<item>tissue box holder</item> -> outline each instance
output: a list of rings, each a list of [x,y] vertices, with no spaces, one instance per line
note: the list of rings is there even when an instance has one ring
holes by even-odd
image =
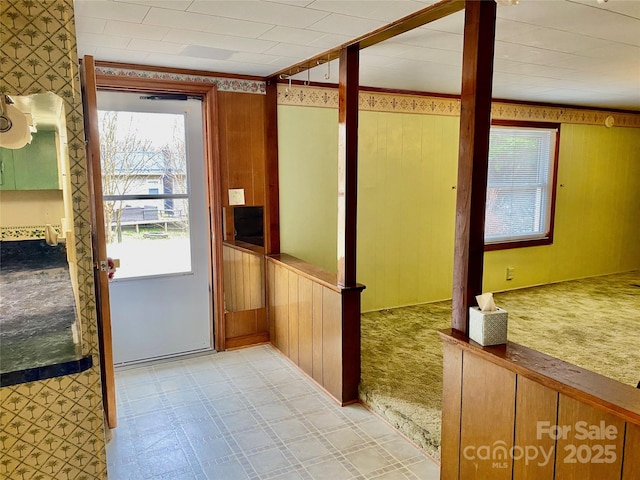
[[[478,343],[484,346],[503,344],[507,343],[507,330],[508,312],[499,308],[495,311],[489,312],[482,312],[479,307],[470,307],[469,330],[469,338]]]

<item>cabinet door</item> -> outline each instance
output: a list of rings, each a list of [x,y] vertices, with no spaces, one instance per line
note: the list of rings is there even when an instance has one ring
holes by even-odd
[[[15,190],[14,165],[13,154],[13,150],[2,148],[0,148],[0,190]]]
[[[32,135],[33,139],[31,143],[20,149],[14,150],[14,164],[15,190],[30,190],[59,189],[57,153],[55,134],[53,131],[40,131]]]

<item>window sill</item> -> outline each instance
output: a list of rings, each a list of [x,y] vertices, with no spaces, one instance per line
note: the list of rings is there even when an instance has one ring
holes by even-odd
[[[549,237],[544,238],[524,240],[485,244],[484,248],[484,252],[491,251],[521,248],[537,246],[550,245],[553,243],[553,239]]]

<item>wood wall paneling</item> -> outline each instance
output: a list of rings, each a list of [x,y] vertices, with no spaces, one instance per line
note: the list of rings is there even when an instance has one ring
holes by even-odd
[[[313,363],[312,368],[312,376],[321,386],[324,382],[323,375],[323,300],[322,302],[324,286],[314,282],[312,288],[312,359]]]
[[[221,166],[222,200],[224,206],[228,206],[228,188],[241,188],[245,190],[245,205],[260,206],[266,205],[266,150],[265,113],[265,96],[260,95],[225,92],[219,92],[220,148]]]
[[[274,345],[303,371],[311,377],[341,404],[347,404],[357,400],[360,371],[360,300],[361,286],[351,289],[343,289],[325,284],[324,280],[316,279],[306,273],[287,264],[281,263],[273,257],[267,257],[268,283],[267,287],[270,297],[270,323],[273,327],[271,340]]]
[[[508,456],[496,459],[492,454],[501,445],[506,451],[513,445],[515,413],[515,394],[516,374],[484,360],[475,354],[464,352],[463,357],[461,416],[460,450],[460,478],[466,480],[512,480],[512,463]]]
[[[274,265],[275,274],[274,283],[275,290],[274,295],[275,332],[274,343],[279,350],[286,355],[289,356],[288,304],[289,300],[288,295],[288,270],[278,265]]]
[[[276,267],[274,263],[267,261],[265,266],[267,274],[266,290],[267,302],[269,336],[271,343],[277,346],[276,341],[276,313],[275,280],[275,273]]]
[[[261,256],[248,255],[249,265],[249,277],[253,280],[250,285],[250,308],[261,308],[265,306],[265,281],[264,258]]]
[[[636,480],[640,478],[640,425],[636,425],[628,423],[626,425],[625,440],[623,466],[623,471],[622,480]]]
[[[232,338],[253,335],[259,333],[267,333],[259,328],[258,327],[259,324],[264,323],[263,319],[266,317],[266,308],[261,308],[259,309],[245,310],[233,312],[226,312],[226,339],[228,340]]]
[[[245,310],[264,308],[266,304],[265,293],[264,260],[262,254],[248,251],[225,243],[223,247],[224,271],[225,305],[226,310],[234,312]]]
[[[518,455],[514,456],[514,465],[513,480],[554,480],[554,474],[555,440],[549,435],[542,435],[538,430],[539,421],[549,426],[557,425],[558,393],[538,383],[521,376],[517,376],[515,435],[514,446],[526,454],[522,457]]]
[[[288,330],[289,338],[288,342],[289,348],[289,358],[297,365],[299,365],[299,317],[298,313],[299,309],[299,302],[298,283],[299,277],[295,272],[289,271],[288,274],[288,294],[289,298],[288,303]]]
[[[299,337],[299,343],[298,364],[302,370],[313,378],[313,285],[312,281],[303,277],[298,277],[298,319],[299,325],[298,329]]]
[[[560,393],[558,416],[558,426],[563,432],[557,440],[556,463],[556,478],[564,480],[617,480],[621,478],[625,426],[623,421],[615,417]],[[615,439],[599,438],[582,438],[582,432],[593,427],[609,429],[615,433]],[[580,421],[582,426],[577,425]]]
[[[445,342],[443,346],[443,401],[441,440],[441,480],[459,480],[460,420],[460,411],[462,388],[462,370],[463,354],[462,350]]]
[[[342,350],[343,339],[341,298],[340,294],[323,287],[322,298],[323,313],[322,320],[322,356],[323,386],[336,398],[340,400],[343,398],[342,393],[342,367],[343,363]]]

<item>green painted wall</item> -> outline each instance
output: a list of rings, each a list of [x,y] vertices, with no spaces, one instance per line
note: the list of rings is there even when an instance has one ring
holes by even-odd
[[[361,112],[359,136],[358,281],[367,286],[362,298],[364,311],[433,301],[450,298],[452,282],[456,171],[458,142],[458,118],[393,113]],[[558,188],[554,245],[489,252],[485,259],[485,291],[497,291],[640,268],[640,230],[637,217],[640,210],[640,129],[614,128],[566,124],[562,126],[558,182],[564,186]],[[282,251],[333,271],[336,263],[337,115],[336,110],[307,107],[279,106],[278,111]],[[506,267],[515,268],[514,280],[506,281]]]
[[[337,270],[337,158],[338,138],[337,125],[338,119],[337,110],[331,109],[278,106],[280,213],[281,251],[292,255],[333,272]]]
[[[549,246],[507,250],[487,253],[485,257],[485,289],[495,291],[631,270],[640,268],[640,142],[640,129],[564,124],[561,128],[561,135],[555,222],[554,243]],[[505,281],[506,269],[509,265],[516,269],[514,280]]]

